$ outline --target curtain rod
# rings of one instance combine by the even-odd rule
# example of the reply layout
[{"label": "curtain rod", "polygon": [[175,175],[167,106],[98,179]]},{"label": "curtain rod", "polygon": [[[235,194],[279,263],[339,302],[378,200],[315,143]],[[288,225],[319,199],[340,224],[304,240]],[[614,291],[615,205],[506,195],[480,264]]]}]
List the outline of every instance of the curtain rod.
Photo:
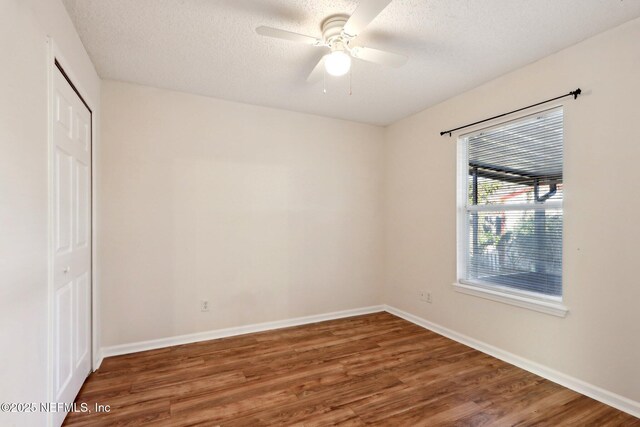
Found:
[{"label": "curtain rod", "polygon": [[451,138],[452,132],[472,126],[482,123],[511,114],[530,108],[546,103],[570,96],[574,96],[574,101],[582,92],[580,88],[563,95],[559,96],[543,101],[521,108],[505,113],[472,123],[452,129],[440,132],[441,137],[442,136],[448,133]]}]

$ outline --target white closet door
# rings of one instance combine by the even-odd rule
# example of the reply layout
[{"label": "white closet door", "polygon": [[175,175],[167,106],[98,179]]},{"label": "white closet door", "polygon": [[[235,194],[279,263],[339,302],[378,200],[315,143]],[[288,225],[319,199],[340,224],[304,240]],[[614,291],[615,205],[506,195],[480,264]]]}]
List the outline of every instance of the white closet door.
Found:
[{"label": "white closet door", "polygon": [[[53,84],[53,184],[54,223],[53,250],[54,288],[53,301],[54,401],[72,403],[91,369],[91,114],[60,71],[56,68]],[[54,415],[54,425],[60,425],[67,413],[61,412]]]}]

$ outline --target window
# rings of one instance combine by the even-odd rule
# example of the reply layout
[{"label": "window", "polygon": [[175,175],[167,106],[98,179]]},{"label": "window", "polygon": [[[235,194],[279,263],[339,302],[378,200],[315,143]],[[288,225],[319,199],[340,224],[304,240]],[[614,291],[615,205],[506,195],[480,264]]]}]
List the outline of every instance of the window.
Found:
[{"label": "window", "polygon": [[459,137],[459,225],[458,286],[459,290],[531,308],[563,315],[567,312],[562,304],[563,160],[563,109],[557,108]]}]

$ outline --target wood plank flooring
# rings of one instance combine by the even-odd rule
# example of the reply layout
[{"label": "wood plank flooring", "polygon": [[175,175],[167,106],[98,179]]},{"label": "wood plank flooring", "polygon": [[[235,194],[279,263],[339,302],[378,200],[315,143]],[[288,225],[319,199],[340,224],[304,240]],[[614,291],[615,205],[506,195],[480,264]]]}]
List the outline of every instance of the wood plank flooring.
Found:
[{"label": "wood plank flooring", "polygon": [[111,405],[110,413],[71,413],[64,423],[69,426],[101,425],[220,426],[260,426],[283,425],[318,426],[504,426],[640,426],[640,420],[575,392],[386,313],[367,315],[108,358],[104,360],[100,369],[88,378],[77,399],[77,403]]}]

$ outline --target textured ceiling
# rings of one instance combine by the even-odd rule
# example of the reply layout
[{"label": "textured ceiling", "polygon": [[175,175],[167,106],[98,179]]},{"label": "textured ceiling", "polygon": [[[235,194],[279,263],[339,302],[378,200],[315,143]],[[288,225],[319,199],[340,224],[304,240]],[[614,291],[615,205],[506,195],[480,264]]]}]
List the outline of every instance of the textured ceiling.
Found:
[{"label": "textured ceiling", "polygon": [[304,80],[325,51],[318,48],[259,36],[253,31],[257,26],[264,25],[320,37],[320,22],[331,14],[352,12],[359,2],[351,0],[63,0],[101,78],[131,82],[247,103],[268,106],[381,125],[386,125],[605,30],[640,16],[640,0],[394,0],[357,39],[360,44],[405,54],[410,60],[399,70],[354,60],[352,80],[353,95],[348,94],[349,77],[327,78],[327,94],[323,93],[323,82],[309,84]]}]

